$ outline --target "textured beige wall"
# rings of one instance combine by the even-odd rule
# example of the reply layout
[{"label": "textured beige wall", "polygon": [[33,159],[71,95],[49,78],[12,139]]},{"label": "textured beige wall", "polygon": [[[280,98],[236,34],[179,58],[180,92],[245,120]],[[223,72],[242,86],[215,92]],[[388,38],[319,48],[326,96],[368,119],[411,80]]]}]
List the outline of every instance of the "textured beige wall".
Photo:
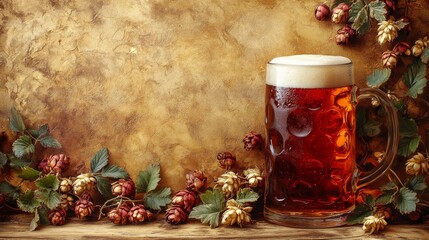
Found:
[{"label": "textured beige wall", "polygon": [[[338,25],[315,21],[312,11],[319,1],[247,0],[97,0],[53,0],[47,1],[25,0],[0,0],[0,92],[1,130],[6,131],[10,106],[15,106],[22,114],[29,125],[49,123],[54,136],[59,139],[75,167],[82,163],[88,168],[88,161],[101,146],[109,147],[112,161],[126,168],[133,178],[150,163],[160,161],[165,184],[177,189],[184,186],[184,175],[193,169],[201,168],[214,175],[220,172],[217,167],[216,153],[225,150],[235,153],[240,161],[250,166],[263,166],[263,154],[256,152],[244,152],[241,139],[248,130],[263,132],[264,67],[267,61],[275,56],[304,53],[334,54],[350,57],[355,63],[358,84],[362,86],[364,76],[380,65],[379,54],[387,48],[377,47],[373,33],[351,47],[336,46],[333,40]],[[416,36],[429,33],[427,26],[429,1],[424,0],[411,9],[415,22]]]}]

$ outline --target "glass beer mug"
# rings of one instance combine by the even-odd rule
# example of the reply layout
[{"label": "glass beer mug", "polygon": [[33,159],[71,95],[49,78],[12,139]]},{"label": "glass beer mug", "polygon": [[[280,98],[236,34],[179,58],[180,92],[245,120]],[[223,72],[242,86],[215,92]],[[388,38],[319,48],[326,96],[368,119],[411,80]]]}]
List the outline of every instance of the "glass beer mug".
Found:
[{"label": "glass beer mug", "polygon": [[[398,141],[398,127],[396,111],[385,94],[377,89],[358,89],[354,84],[352,63],[350,59],[338,56],[308,55],[297,55],[285,57],[278,57],[268,63],[266,74],[265,120],[266,144],[266,186],[264,200],[264,217],[271,222],[288,226],[319,228],[344,225],[346,216],[355,208],[355,194],[357,189],[372,182],[385,173],[391,165],[396,154]],[[379,166],[368,172],[361,172],[357,169],[355,138],[356,127],[355,108],[358,101],[364,98],[376,98],[384,107],[388,132],[387,149]]]}]

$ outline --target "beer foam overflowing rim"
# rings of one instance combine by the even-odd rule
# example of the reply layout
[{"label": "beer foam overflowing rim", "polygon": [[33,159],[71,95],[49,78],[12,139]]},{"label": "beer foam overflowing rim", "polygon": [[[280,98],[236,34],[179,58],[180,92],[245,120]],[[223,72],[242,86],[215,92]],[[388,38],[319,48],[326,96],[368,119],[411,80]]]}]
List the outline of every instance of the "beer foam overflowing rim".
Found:
[{"label": "beer foam overflowing rim", "polygon": [[301,88],[332,88],[354,85],[352,61],[348,58],[340,56],[316,55],[294,55],[292,56],[278,57],[271,60],[267,65],[266,82],[269,85],[280,87]]}]

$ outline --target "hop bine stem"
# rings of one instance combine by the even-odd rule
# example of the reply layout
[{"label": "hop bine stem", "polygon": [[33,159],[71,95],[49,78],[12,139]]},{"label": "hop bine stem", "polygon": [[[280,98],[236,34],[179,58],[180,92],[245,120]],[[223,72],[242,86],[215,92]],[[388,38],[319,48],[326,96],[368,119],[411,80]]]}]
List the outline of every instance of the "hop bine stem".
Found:
[{"label": "hop bine stem", "polygon": [[[140,203],[144,201],[142,199],[134,200],[127,197],[121,196],[117,196],[108,200],[100,207],[100,211],[98,219],[99,221],[103,215],[103,210],[106,208],[108,208],[116,206],[119,208],[122,203],[125,202],[129,202],[133,204],[134,207],[135,205],[135,203]],[[110,204],[108,203],[119,200],[120,201],[112,204]]]}]

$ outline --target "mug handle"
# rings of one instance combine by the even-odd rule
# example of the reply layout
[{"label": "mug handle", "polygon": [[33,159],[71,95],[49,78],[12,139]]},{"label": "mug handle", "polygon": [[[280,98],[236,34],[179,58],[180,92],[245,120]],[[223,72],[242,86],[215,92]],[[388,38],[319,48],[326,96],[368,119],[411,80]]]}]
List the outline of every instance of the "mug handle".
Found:
[{"label": "mug handle", "polygon": [[357,103],[362,99],[373,98],[377,99],[383,107],[386,114],[386,126],[388,134],[387,144],[385,153],[384,153],[379,165],[373,169],[367,172],[359,172],[361,173],[359,181],[357,183],[357,188],[361,188],[368,185],[376,180],[387,172],[391,166],[396,156],[398,146],[399,138],[399,126],[396,108],[395,108],[386,94],[382,91],[378,89],[372,88],[365,88],[359,89],[355,86],[352,95],[352,102]]}]

